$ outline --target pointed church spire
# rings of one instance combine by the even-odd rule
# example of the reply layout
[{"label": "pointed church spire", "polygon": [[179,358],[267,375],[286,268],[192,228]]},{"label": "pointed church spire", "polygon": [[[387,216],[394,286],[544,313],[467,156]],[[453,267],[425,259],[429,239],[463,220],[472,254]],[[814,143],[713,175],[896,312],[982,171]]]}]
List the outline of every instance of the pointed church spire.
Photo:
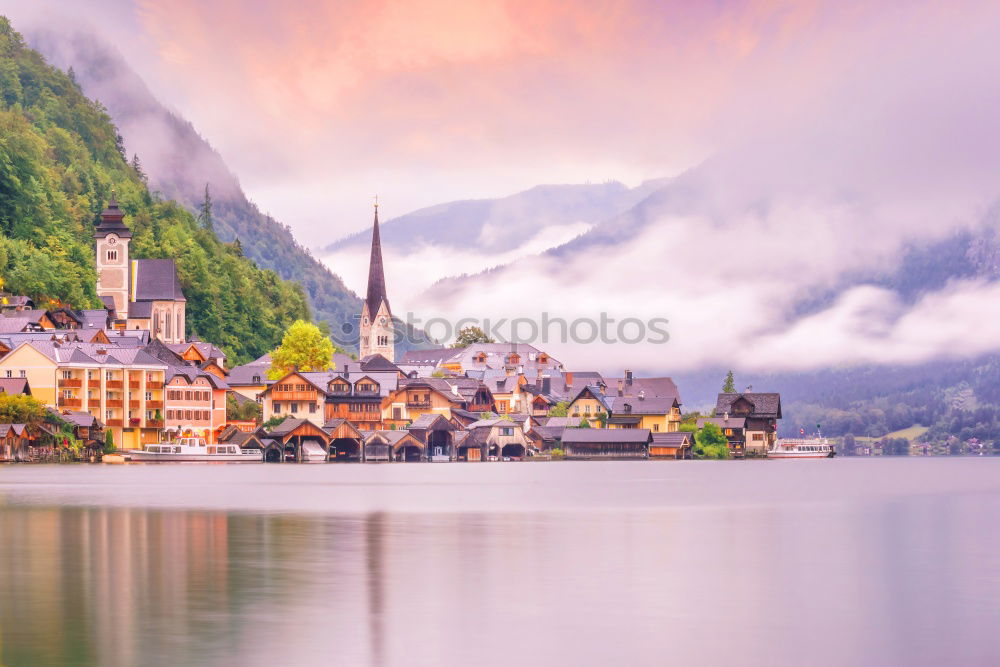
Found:
[{"label": "pointed church spire", "polygon": [[366,301],[370,317],[374,317],[378,311],[383,300],[388,310],[389,306],[387,298],[379,230],[378,209],[378,202],[376,197],[374,208],[374,217],[372,243]]}]

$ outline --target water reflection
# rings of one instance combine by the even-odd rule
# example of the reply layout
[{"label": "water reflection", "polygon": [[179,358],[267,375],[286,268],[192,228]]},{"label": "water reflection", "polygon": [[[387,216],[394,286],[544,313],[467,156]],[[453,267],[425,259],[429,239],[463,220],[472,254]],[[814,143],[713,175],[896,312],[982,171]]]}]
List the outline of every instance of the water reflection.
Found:
[{"label": "water reflection", "polygon": [[581,512],[385,512],[309,516],[260,512],[0,504],[0,665],[14,665],[557,664],[996,664],[1000,657],[994,631],[1000,621],[1000,539],[990,518],[1000,509],[997,494],[910,496],[857,503],[775,505],[771,503]]}]

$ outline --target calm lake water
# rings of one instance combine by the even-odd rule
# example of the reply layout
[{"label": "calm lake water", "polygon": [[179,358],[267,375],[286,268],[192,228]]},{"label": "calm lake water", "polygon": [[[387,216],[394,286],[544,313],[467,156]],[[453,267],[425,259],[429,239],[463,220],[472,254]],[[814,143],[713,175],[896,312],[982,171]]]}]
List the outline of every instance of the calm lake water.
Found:
[{"label": "calm lake water", "polygon": [[1000,459],[957,458],[755,462],[646,462],[365,465],[258,465],[0,466],[0,663],[4,665],[111,665],[1000,665]]}]

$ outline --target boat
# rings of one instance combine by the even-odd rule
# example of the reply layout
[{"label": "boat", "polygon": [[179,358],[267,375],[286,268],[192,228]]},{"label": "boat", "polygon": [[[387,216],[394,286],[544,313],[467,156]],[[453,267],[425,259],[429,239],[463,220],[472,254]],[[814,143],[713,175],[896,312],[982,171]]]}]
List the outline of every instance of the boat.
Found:
[{"label": "boat", "polygon": [[262,462],[262,451],[254,449],[245,450],[234,444],[207,444],[203,438],[195,437],[187,437],[168,443],[147,444],[142,450],[127,450],[126,455],[133,462],[202,462],[206,461],[231,462]]},{"label": "boat", "polygon": [[801,438],[797,439],[779,439],[767,453],[767,457],[773,459],[806,458],[831,458],[836,455],[833,446],[824,438]]}]

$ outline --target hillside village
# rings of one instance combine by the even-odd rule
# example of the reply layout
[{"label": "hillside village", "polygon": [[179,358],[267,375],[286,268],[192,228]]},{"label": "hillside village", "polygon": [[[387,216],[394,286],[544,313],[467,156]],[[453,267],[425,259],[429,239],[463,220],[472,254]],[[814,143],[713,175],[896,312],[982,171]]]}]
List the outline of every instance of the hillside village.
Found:
[{"label": "hillside village", "polygon": [[[681,393],[670,377],[639,377],[628,369],[613,378],[588,369],[569,369],[547,352],[525,343],[472,343],[466,347],[408,351],[396,360],[394,323],[382,263],[377,205],[374,218],[368,285],[360,315],[359,358],[334,353],[326,371],[291,369],[275,378],[271,355],[231,368],[219,346],[187,335],[185,297],[173,259],[131,259],[132,233],[114,197],[100,215],[93,233],[99,309],[39,308],[26,296],[7,294],[0,304],[0,393],[30,396],[46,407],[45,419],[0,424],[0,460],[97,459],[103,454],[189,437],[260,450],[263,461],[409,462],[422,461],[505,461],[535,458],[621,459],[684,459],[701,454],[693,428],[682,428]],[[694,428],[714,430],[725,439],[728,456],[762,456],[773,443],[781,413],[778,393],[722,393],[714,416],[700,418]]]}]

